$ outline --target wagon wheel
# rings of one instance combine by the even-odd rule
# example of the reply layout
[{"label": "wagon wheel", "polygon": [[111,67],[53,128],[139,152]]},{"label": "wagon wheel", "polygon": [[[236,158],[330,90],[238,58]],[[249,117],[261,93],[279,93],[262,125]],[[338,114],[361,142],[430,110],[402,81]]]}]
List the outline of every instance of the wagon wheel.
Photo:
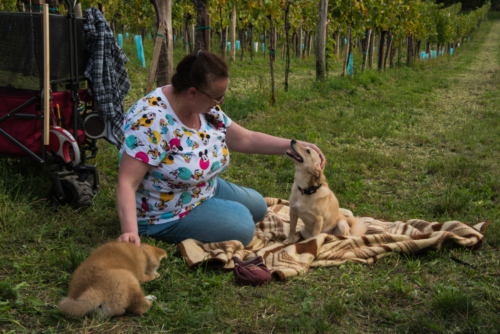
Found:
[{"label": "wagon wheel", "polygon": [[59,206],[70,205],[76,210],[85,210],[92,205],[92,201],[93,195],[92,186],[86,181],[82,182],[78,181],[78,176],[74,175],[70,175],[60,179],[61,185],[63,189],[64,194],[64,198],[60,200],[57,197],[56,192],[53,185],[49,193],[49,199],[55,206]]}]

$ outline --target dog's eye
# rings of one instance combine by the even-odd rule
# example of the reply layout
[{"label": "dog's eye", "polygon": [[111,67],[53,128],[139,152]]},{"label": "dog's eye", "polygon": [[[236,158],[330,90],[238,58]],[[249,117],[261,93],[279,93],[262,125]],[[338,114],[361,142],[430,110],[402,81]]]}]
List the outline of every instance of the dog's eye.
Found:
[{"label": "dog's eye", "polygon": [[310,150],[308,149],[307,148],[306,153],[310,154]]}]

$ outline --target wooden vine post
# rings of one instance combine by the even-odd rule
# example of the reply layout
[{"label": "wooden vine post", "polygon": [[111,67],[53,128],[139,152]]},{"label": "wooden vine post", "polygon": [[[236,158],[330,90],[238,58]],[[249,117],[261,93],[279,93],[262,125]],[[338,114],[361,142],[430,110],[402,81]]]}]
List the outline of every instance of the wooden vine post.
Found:
[{"label": "wooden vine post", "polygon": [[319,0],[318,20],[317,29],[318,29],[316,41],[316,80],[325,80],[326,66],[325,52],[326,38],[327,12],[328,8],[328,0]]},{"label": "wooden vine post", "polygon": [[146,94],[148,94],[152,91],[156,73],[159,58],[163,43],[165,31],[165,26],[161,24],[158,28],[155,43],[154,51],[148,79],[146,90]]},{"label": "wooden vine post", "polygon": [[[159,54],[158,65],[156,71],[156,79],[158,87],[170,84],[173,73],[173,47],[172,24],[172,0],[150,0],[155,9],[157,20],[157,25],[155,30],[158,31],[159,27],[163,25],[165,29],[163,34],[165,38],[161,39],[161,50]],[[150,91],[145,92],[149,93]]]},{"label": "wooden vine post", "polygon": [[236,51],[236,5],[234,5],[232,9],[231,16],[230,38],[230,61],[233,62],[235,61]]},{"label": "wooden vine post", "polygon": [[363,60],[362,67],[362,72],[364,72],[366,67],[366,64],[369,52],[370,53],[374,51],[372,50],[370,50],[371,40],[372,30],[371,28],[366,30],[366,42],[364,46]]},{"label": "wooden vine post", "polygon": [[[272,100],[272,104],[274,107],[276,103],[275,94],[275,86],[274,71],[273,66],[275,49],[273,48],[275,35],[271,33],[270,35],[270,40],[268,49],[269,51],[270,68],[271,72],[272,90],[271,98]],[[272,33],[273,30],[273,20],[271,15],[269,15],[268,18],[270,22],[270,29]]]},{"label": "wooden vine post", "polygon": [[285,5],[285,30],[286,50],[285,79],[285,91],[288,91],[289,84],[288,83],[288,79],[290,68],[290,49],[289,30],[290,26],[289,19],[289,11],[291,3],[291,1],[287,1]]}]

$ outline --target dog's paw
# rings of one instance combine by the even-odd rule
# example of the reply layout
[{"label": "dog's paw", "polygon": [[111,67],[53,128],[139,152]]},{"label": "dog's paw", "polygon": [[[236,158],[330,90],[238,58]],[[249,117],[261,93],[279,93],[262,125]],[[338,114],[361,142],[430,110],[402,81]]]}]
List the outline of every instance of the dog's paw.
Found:
[{"label": "dog's paw", "polygon": [[157,298],[153,295],[147,295],[149,296],[145,296],[145,299],[151,302],[155,301]]},{"label": "dog's paw", "polygon": [[155,273],[153,276],[153,279],[156,279],[160,277],[161,275],[159,273]]}]

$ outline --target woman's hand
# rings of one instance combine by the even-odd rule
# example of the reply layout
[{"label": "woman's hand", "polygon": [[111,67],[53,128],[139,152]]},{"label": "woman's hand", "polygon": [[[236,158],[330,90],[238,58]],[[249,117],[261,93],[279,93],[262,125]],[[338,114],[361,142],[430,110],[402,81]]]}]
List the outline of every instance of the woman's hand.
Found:
[{"label": "woman's hand", "polygon": [[140,238],[137,232],[125,232],[127,233],[123,233],[117,240],[117,241],[122,242],[132,242],[138,247],[140,247]]},{"label": "woman's hand", "polygon": [[309,143],[305,142],[300,142],[301,145],[308,147],[313,149],[318,153],[321,160],[321,166],[320,166],[322,170],[324,169],[326,162],[326,160],[320,149],[314,144]]}]

